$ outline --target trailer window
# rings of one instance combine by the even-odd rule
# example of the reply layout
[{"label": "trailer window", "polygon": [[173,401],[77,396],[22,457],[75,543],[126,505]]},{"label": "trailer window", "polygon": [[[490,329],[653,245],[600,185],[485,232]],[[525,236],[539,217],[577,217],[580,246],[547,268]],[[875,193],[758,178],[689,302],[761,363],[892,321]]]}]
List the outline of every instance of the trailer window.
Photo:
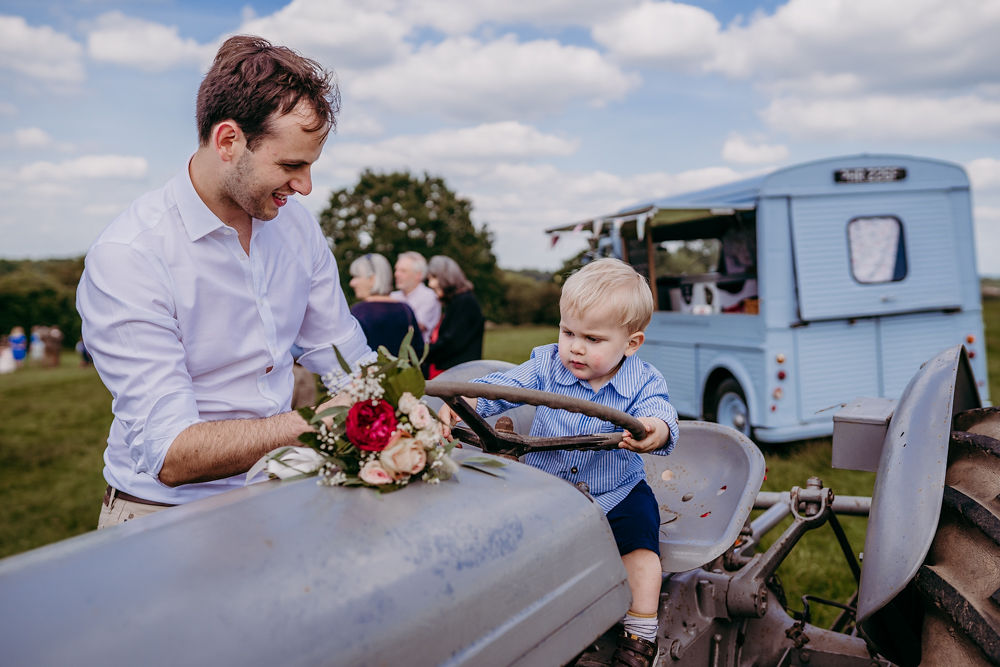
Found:
[{"label": "trailer window", "polygon": [[[716,218],[712,223],[686,227],[678,225],[661,228],[660,232],[674,232],[674,237],[654,241],[653,252],[657,305],[659,309],[701,315],[724,313],[756,314],[758,310],[756,271],[756,234],[752,218],[744,221]],[[713,236],[695,236],[699,231],[713,233]]]},{"label": "trailer window", "polygon": [[855,280],[864,284],[873,284],[900,281],[906,277],[907,265],[902,226],[899,218],[885,216],[855,218],[849,221],[847,226],[851,271]]}]

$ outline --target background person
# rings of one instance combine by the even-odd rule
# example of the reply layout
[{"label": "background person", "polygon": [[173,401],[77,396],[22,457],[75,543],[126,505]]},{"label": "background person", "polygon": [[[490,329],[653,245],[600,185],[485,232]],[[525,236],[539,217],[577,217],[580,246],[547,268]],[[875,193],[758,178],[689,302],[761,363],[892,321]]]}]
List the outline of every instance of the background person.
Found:
[{"label": "background person", "polygon": [[423,282],[427,276],[428,268],[427,261],[420,253],[413,251],[405,251],[397,257],[394,274],[397,290],[389,294],[395,299],[406,302],[414,311],[425,342],[429,341],[430,334],[440,321],[442,310],[437,295]]},{"label": "background person", "polygon": [[23,365],[28,352],[28,339],[22,326],[14,326],[11,331],[8,340],[15,363],[15,367],[19,368]]},{"label": "background person", "polygon": [[431,258],[428,273],[428,284],[442,303],[442,316],[438,326],[431,332],[425,371],[428,378],[432,378],[445,370],[463,362],[481,359],[485,322],[479,303],[474,294],[472,284],[467,280],[463,271],[455,261],[447,256],[438,255]]},{"label": "background person", "polygon": [[44,340],[43,339],[44,346],[45,366],[53,368],[58,367],[60,363],[63,339],[63,334],[57,326],[54,325],[46,328]]},{"label": "background person", "polygon": [[44,362],[45,352],[44,338],[48,328],[38,325],[31,326],[29,353],[32,363],[36,362],[40,363]]},{"label": "background person", "polygon": [[393,280],[393,271],[389,262],[382,254],[370,253],[354,260],[349,268],[351,279],[349,283],[360,301],[351,307],[351,312],[359,322],[366,335],[370,348],[377,350],[381,344],[391,353],[398,356],[401,342],[411,328],[414,332],[411,343],[418,356],[423,354],[424,343],[415,314],[409,305],[390,296]]},{"label": "background person", "polygon": [[17,368],[8,339],[7,335],[0,335],[0,374],[6,374],[13,373]]},{"label": "background person", "polygon": [[339,108],[339,93],[320,64],[254,36],[236,36],[224,41],[198,90],[196,118],[200,143],[191,159],[166,186],[142,196],[103,231],[88,252],[76,299],[86,341],[99,374],[112,395],[113,420],[104,457],[107,486],[99,528],[245,485],[245,472],[266,453],[282,445],[299,445],[297,437],[310,427],[290,406],[293,384],[292,344],[305,350],[299,360],[308,370],[333,379],[340,368],[332,344],[353,364],[373,358],[361,328],[348,309],[331,251],[314,217],[291,196],[311,192],[311,165],[319,158]]}]

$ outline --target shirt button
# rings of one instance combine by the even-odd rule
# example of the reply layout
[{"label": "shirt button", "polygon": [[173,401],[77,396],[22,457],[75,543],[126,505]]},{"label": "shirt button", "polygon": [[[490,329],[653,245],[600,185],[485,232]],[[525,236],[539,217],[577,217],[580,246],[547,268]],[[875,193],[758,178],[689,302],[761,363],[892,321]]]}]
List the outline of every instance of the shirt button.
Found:
[{"label": "shirt button", "polygon": [[571,468],[570,472],[573,474],[577,474],[578,472],[578,468],[575,466]]}]

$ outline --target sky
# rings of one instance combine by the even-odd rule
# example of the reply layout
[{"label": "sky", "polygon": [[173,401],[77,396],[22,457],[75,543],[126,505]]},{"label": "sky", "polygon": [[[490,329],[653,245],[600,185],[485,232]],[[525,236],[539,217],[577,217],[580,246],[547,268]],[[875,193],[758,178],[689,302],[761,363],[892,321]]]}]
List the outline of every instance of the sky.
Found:
[{"label": "sky", "polygon": [[343,101],[338,127],[313,170],[314,191],[301,200],[315,214],[326,207],[330,192],[353,185],[364,168],[441,176],[452,190],[473,203],[473,222],[490,228],[499,265],[508,269],[555,269],[583,246],[563,236],[553,248],[543,229],[614,212],[627,205],[739,179],[809,160],[865,152],[901,153],[946,160],[964,166],[972,182],[978,268],[983,275],[1000,275],[1000,14],[1000,0],[696,0],[681,2],[638,0],[291,0],[50,0],[0,0],[0,193],[0,258],[79,257],[113,218],[144,192],[159,187],[185,166],[197,143],[193,108],[198,85],[221,41],[234,34],[256,34],[315,59],[336,73]]}]

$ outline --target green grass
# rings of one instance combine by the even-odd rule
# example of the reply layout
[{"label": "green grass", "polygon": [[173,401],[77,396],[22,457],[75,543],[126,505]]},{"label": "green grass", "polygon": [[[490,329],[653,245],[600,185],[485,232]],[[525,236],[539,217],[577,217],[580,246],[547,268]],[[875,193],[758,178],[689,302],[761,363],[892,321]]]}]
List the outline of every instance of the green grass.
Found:
[{"label": "green grass", "polygon": [[66,353],[59,368],[44,368],[28,365],[12,374],[0,376],[0,502],[5,518],[0,524],[0,556],[12,554],[91,530],[95,527],[105,486],[102,476],[102,455],[111,421],[110,396],[92,367],[80,368],[77,355]]},{"label": "green grass", "polygon": [[[77,367],[77,356],[67,353],[60,369],[27,368],[0,377],[0,501],[4,509],[4,520],[0,522],[0,558],[94,529],[105,484],[101,476],[103,449],[111,419],[110,397],[93,369]],[[829,526],[808,532],[779,570],[791,608],[801,609],[800,597],[804,592],[845,602],[855,587]],[[768,471],[763,490],[784,491],[794,486],[804,486],[808,477],[815,474],[840,495],[871,495],[875,474],[831,469],[829,438],[764,448]],[[488,329],[484,342],[484,357],[517,363],[525,360],[534,346],[556,341],[556,327],[503,327]],[[992,396],[1000,397],[1000,335],[986,336]],[[861,518],[841,518],[855,554],[864,548],[865,521]],[[988,332],[1000,332],[1000,301],[986,301],[983,308]],[[814,608],[814,621],[828,624],[836,612]],[[786,521],[763,542],[768,545],[790,521]]]}]

